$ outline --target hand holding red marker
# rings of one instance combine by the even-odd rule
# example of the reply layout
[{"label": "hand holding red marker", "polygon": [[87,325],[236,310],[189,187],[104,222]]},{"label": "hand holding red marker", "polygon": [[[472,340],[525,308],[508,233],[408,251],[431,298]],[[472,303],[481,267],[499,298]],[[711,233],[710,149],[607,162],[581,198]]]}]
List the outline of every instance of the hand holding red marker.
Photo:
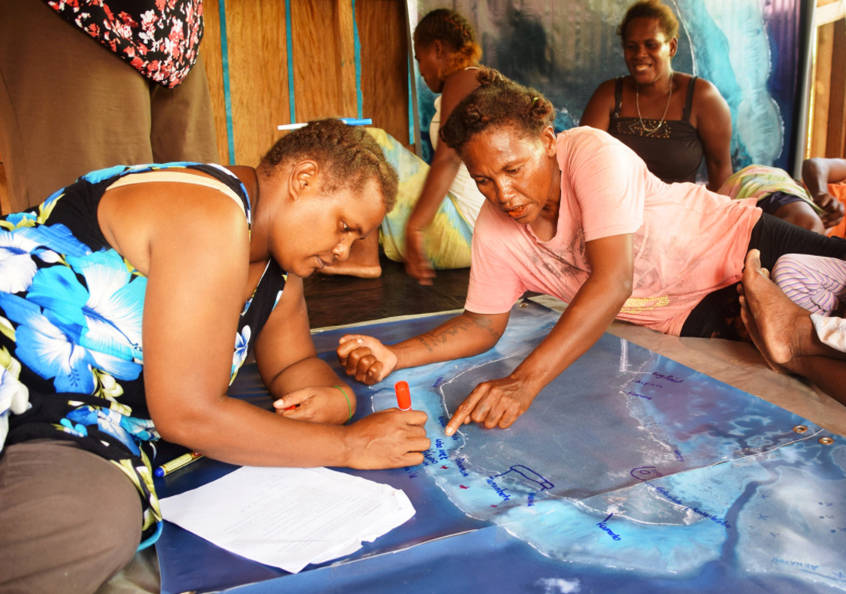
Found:
[{"label": "hand holding red marker", "polygon": [[400,381],[395,384],[395,390],[399,409],[403,411],[407,411],[411,410],[411,399],[409,387],[407,381]]}]

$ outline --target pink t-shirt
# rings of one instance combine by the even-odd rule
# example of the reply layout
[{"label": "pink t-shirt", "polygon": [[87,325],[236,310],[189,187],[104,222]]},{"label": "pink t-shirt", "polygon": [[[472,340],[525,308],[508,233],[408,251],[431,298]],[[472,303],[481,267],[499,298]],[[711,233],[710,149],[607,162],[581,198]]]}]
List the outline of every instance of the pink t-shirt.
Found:
[{"label": "pink t-shirt", "polygon": [[677,336],[690,312],[707,294],[740,281],[751,232],[762,213],[753,200],[731,200],[692,183],[665,184],[648,171],[642,160],[634,152],[604,131],[582,126],[557,135],[557,156],[561,172],[561,200],[556,235],[547,242],[540,241],[529,226],[520,224],[488,203],[483,206],[474,230],[470,279],[466,309],[479,314],[505,313],[526,290],[552,295],[570,303],[591,272],[585,256],[585,242],[616,235],[633,233],[634,270],[632,296],[626,301],[617,318]]}]

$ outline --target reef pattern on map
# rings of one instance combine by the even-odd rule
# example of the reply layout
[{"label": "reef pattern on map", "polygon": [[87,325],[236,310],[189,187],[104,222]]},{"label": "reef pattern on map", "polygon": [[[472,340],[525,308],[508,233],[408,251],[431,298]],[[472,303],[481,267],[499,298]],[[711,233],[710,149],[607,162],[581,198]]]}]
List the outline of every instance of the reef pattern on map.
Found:
[{"label": "reef pattern on map", "polygon": [[414,408],[426,411],[432,447],[414,476],[433,481],[467,516],[496,523],[549,558],[586,571],[589,567],[604,575],[617,573],[632,578],[689,577],[729,585],[753,579],[758,587],[771,583],[782,591],[846,591],[846,449],[841,438],[825,446],[829,433],[796,415],[607,333],[591,350],[540,393],[529,410],[509,430],[489,430],[472,423],[450,438],[442,431],[448,417],[478,383],[507,375],[554,325],[558,314],[535,311],[514,310],[507,332],[495,349],[461,364],[451,362],[398,372],[373,388],[373,410],[396,406],[392,382],[406,380],[411,386]]}]

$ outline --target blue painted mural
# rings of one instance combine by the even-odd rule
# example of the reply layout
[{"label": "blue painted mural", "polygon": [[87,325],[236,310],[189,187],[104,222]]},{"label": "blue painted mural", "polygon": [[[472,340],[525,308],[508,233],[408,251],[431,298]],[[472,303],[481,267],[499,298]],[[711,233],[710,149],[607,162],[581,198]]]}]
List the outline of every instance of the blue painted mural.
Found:
[{"label": "blue painted mural", "polygon": [[[730,106],[733,128],[731,151],[735,171],[752,163],[789,168],[797,94],[801,0],[665,0],[680,20],[679,49],[673,61],[673,70],[695,74],[714,83]],[[467,18],[474,27],[483,50],[482,64],[495,68],[516,81],[542,91],[559,111],[555,124],[558,131],[575,127],[594,89],[605,80],[627,74],[622,48],[616,29],[631,2],[618,0],[437,0],[410,0],[410,14],[420,18],[434,8],[449,6]],[[423,138],[428,141],[428,124],[434,111],[432,94],[418,76],[418,92]]]}]

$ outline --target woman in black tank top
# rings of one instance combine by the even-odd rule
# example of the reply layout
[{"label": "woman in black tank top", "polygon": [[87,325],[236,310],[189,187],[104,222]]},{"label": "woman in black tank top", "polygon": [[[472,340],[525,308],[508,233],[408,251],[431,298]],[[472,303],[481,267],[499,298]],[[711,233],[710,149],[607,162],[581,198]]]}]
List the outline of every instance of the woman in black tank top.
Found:
[{"label": "woman in black tank top", "polygon": [[677,50],[678,22],[668,7],[655,0],[643,0],[630,7],[618,30],[622,38],[629,75],[606,81],[595,91],[584,112],[581,124],[607,131],[631,148],[644,160],[650,171],[665,182],[694,182],[703,156],[707,165],[709,190],[716,191],[732,173],[730,152],[731,132],[731,117],[727,104],[713,84],[688,74],[673,72],[671,62]]}]

